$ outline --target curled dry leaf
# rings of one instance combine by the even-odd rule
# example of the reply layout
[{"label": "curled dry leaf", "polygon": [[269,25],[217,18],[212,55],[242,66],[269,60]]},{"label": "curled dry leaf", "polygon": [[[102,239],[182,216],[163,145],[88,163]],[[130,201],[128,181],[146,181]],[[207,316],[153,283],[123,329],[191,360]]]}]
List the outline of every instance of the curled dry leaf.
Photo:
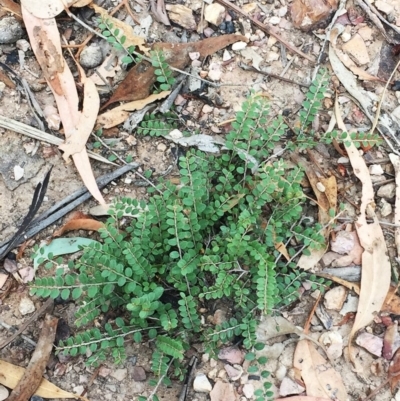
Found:
[{"label": "curled dry leaf", "polygon": [[167,97],[170,93],[170,91],[164,91],[157,94],[153,94],[144,99],[132,101],[124,104],[108,111],[107,111],[98,117],[97,122],[103,126],[103,128],[107,129],[115,126],[125,121],[129,116],[130,112],[142,109],[149,104],[157,100]]},{"label": "curled dry leaf", "polygon": [[[88,189],[99,203],[105,203],[95,181],[86,150],[84,146],[87,138],[94,124],[97,115],[99,102],[97,91],[93,82],[83,76],[85,87],[84,111],[78,112],[79,100],[73,76],[62,54],[59,32],[54,18],[42,19],[36,17],[26,9],[23,1],[22,10],[24,21],[31,43],[32,48],[41,67],[44,75],[54,95],[67,139],[70,143],[62,146],[68,154],[72,154],[73,159],[83,181]],[[89,106],[89,101],[94,102]]]},{"label": "curled dry leaf", "polygon": [[[165,43],[156,43],[152,46],[152,50],[159,50],[163,51],[167,62],[171,67],[182,69],[186,67],[191,61],[188,53],[200,52],[200,57],[203,58],[213,54],[229,45],[238,41],[248,41],[248,39],[241,35],[231,34],[210,38],[196,42],[175,44]],[[116,102],[123,101],[130,101],[144,99],[150,96],[151,88],[156,81],[155,68],[147,61],[143,60],[132,68],[111,97],[106,104],[101,107],[103,109]]]},{"label": "curled dry leaf", "polygon": [[[347,146],[347,152],[355,174],[362,184],[362,195],[360,209],[360,214],[355,225],[361,246],[365,249],[362,255],[362,269],[361,288],[357,313],[353,327],[349,337],[349,352],[351,360],[354,364],[354,354],[351,350],[351,343],[353,338],[357,331],[369,324],[373,320],[375,315],[381,310],[390,287],[391,268],[386,245],[382,230],[374,211],[374,190],[369,172],[364,160],[355,146],[349,136],[350,146]],[[340,112],[337,98],[335,104],[335,111],[336,119],[339,129],[346,131]],[[368,209],[368,216],[373,218],[373,223],[367,224],[366,213]]]},{"label": "curled dry leaf", "polygon": [[297,345],[294,356],[294,367],[301,371],[301,376],[306,386],[307,395],[315,397],[319,397],[327,399],[342,401],[348,401],[348,396],[340,375],[335,371],[328,361],[325,360],[318,352],[310,341],[302,340]]},{"label": "curled dry leaf", "polygon": [[[42,378],[40,385],[34,394],[40,397],[54,399],[80,399],[84,401],[88,401],[87,398],[74,394],[67,392],[56,386],[47,380]],[[14,389],[24,374],[25,369],[7,362],[0,360],[0,383],[6,387]]]},{"label": "curled dry leaf", "polygon": [[0,0],[0,15],[3,10],[7,12],[11,12],[12,13],[20,18],[22,18],[21,6],[13,1],[11,0]]},{"label": "curled dry leaf", "polygon": [[53,237],[58,237],[69,231],[78,230],[82,229],[83,230],[89,230],[98,231],[99,229],[104,227],[104,223],[98,221],[91,218],[87,215],[81,212],[73,212],[69,217],[64,225],[59,229],[54,232]]},{"label": "curled dry leaf", "polygon": [[127,47],[134,46],[144,53],[144,54],[149,55],[149,48],[145,44],[145,39],[134,34],[132,26],[120,20],[109,15],[107,11],[103,8],[91,2],[90,6],[96,13],[101,15],[101,18],[112,23],[113,25],[113,29],[119,29],[123,34],[126,38],[124,45]]}]

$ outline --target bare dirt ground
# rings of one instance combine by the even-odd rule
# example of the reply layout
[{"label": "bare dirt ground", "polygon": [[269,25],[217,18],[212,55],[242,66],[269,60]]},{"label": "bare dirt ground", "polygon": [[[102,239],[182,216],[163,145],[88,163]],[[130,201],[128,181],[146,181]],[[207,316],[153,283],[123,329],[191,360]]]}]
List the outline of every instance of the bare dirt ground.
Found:
[{"label": "bare dirt ground", "polygon": [[[219,51],[203,62],[200,67],[206,78],[211,64],[215,63],[222,72],[217,82],[223,84],[219,89],[208,87],[207,97],[219,100],[220,107],[184,92],[177,98],[176,105],[190,132],[197,129],[202,133],[222,136],[226,133],[220,123],[232,119],[251,90],[262,93],[271,100],[271,115],[289,110],[289,122],[296,124],[296,113],[304,99],[306,88],[295,84],[309,85],[314,67],[309,61],[290,52],[271,35],[266,35],[246,18],[233,14],[235,31],[248,37],[250,51],[227,49]],[[56,146],[35,140],[0,127],[0,242],[11,237],[27,213],[36,185],[42,181],[49,168],[53,167],[51,179],[40,213],[81,187],[82,182],[73,163],[66,164]],[[150,365],[151,343],[138,345],[132,343],[127,346],[127,359],[121,367],[106,361],[99,373],[85,365],[85,358],[51,357],[45,377],[65,390],[80,394],[88,386],[87,396],[90,401],[111,400],[136,400],[139,395],[148,396],[153,389],[146,381],[151,375]],[[350,401],[365,400],[386,378],[390,361],[378,353],[374,354],[358,346],[358,359],[366,369],[361,373],[354,370],[349,360],[347,344],[357,308],[358,295],[343,287],[343,294],[333,296],[337,302],[333,307],[325,302],[325,310],[311,319],[310,337],[318,341],[323,333],[339,333],[339,354],[332,366],[342,377]],[[375,24],[355,2],[348,0],[344,9],[360,22],[345,24],[340,45],[352,57],[360,68],[380,78],[380,82],[358,81],[373,99],[376,112],[378,101],[399,54],[385,56],[386,46],[393,50],[395,41],[390,45]],[[235,4],[252,12],[259,20],[269,24],[287,42],[316,58],[323,51],[325,26],[306,33],[294,27],[290,12],[291,0],[272,0],[250,3],[238,0]],[[121,126],[108,134],[119,141],[119,155],[124,158],[130,155],[140,166],[139,173],[151,169],[156,177],[176,163],[172,144],[163,138],[145,137],[127,133]],[[270,371],[276,398],[304,393],[305,389],[297,371],[292,364],[298,337],[293,335],[268,338],[266,347],[261,353],[269,358],[265,368]],[[203,354],[203,344],[197,344],[190,350],[200,358],[196,373],[205,373],[213,384],[219,380],[231,382],[236,390],[235,397],[213,396],[212,401],[242,401],[256,399],[251,393],[260,386],[260,381],[246,373],[246,361],[240,378],[232,380],[224,362],[210,359]],[[34,96],[42,108],[55,105],[54,99],[41,74],[40,68],[31,49],[20,51],[23,67],[18,57],[10,61],[16,46],[15,42],[0,45],[0,60],[35,89]],[[371,172],[377,194],[375,199],[379,221],[394,223],[394,195],[378,191],[394,182],[394,171],[388,157],[388,147],[383,145],[370,151],[364,156],[369,165],[382,166],[382,173]],[[351,98],[332,71],[329,58],[325,52],[322,65],[330,70],[331,80],[330,91],[324,100],[324,108],[319,115],[319,130],[326,131],[333,112],[334,88],[344,110],[346,127],[370,127],[369,122],[356,102]],[[146,40],[150,42],[165,41],[173,42],[197,41],[203,37],[194,30],[183,29],[177,22],[169,28],[156,21],[145,1],[131,1],[131,6],[140,21],[152,16]],[[15,282],[7,293],[0,292],[0,321],[19,328],[31,315],[21,315],[20,306],[23,299],[31,300],[36,311],[44,301],[29,295],[29,288]],[[0,93],[0,115],[30,125],[36,126],[30,107],[19,89],[2,85]],[[102,192],[108,204],[119,195],[140,199],[146,196],[146,188],[135,184],[142,179],[131,172],[106,187]],[[340,199],[345,209],[344,217],[355,219],[362,187],[347,173],[339,184]],[[349,170],[349,160],[331,147],[321,145],[314,154],[316,163],[340,178],[342,168]],[[19,337],[0,351],[0,359],[26,367],[35,346]],[[284,312],[284,317],[303,328],[315,301],[315,295],[308,292],[301,300]],[[398,262],[394,240],[396,228],[382,225],[392,263],[393,276],[398,278]],[[85,30],[64,15],[58,21],[60,33],[72,29],[72,39],[80,44],[86,34]],[[383,109],[400,120],[400,89],[387,91]],[[379,0],[379,9],[389,10],[385,16],[400,30],[400,7],[395,1]],[[53,313],[64,320],[73,332],[75,304],[71,303],[56,305]],[[161,387],[157,393],[160,400],[178,400],[182,384],[174,381],[170,388]],[[383,337],[386,330],[385,320],[378,317],[367,327],[366,332],[375,336],[370,342]],[[266,76],[257,71],[246,71],[240,66],[241,62],[255,66],[268,74],[280,74],[290,64],[283,77],[294,82],[286,82]],[[49,238],[63,222],[59,221],[35,237],[29,248]],[[400,400],[400,392],[391,391],[387,385],[376,396],[376,400]],[[202,2],[188,0],[180,2],[190,9],[199,24]],[[96,178],[116,168],[98,161],[91,162]],[[191,384],[186,401],[210,400],[209,393],[194,392]],[[37,339],[41,325],[40,321],[29,326],[23,334],[30,339]],[[85,213],[97,204],[93,199],[77,208]],[[121,20],[134,24],[127,13],[123,9],[115,15]],[[127,73],[121,70],[111,82],[114,89]],[[28,251],[19,262],[21,267],[31,265]],[[0,327],[0,343],[10,335],[10,330]],[[317,218],[316,203],[307,205],[309,213]],[[119,1],[105,1],[101,6],[109,9],[116,6]],[[16,180],[15,165],[24,169],[23,177]],[[329,316],[331,331],[324,323],[323,312]],[[362,42],[361,50],[351,42],[354,37]],[[398,313],[384,315],[397,323]],[[16,40],[29,39],[23,29]],[[225,33],[211,24],[215,36]],[[108,149],[96,150],[107,158]],[[1,18],[8,18],[11,14],[5,9]],[[227,13],[223,20],[232,21],[232,15]],[[169,177],[178,175],[174,166]],[[89,141],[89,149],[96,142],[92,137]],[[145,378],[139,376],[138,369],[145,372]],[[63,134],[54,130],[56,135],[63,139]],[[333,339],[327,339],[326,345],[331,345]],[[85,68],[89,76],[94,70]],[[283,384],[290,382],[289,391]],[[39,269],[38,274],[49,274]],[[77,234],[88,236],[85,231]],[[399,79],[399,71],[394,79]]]}]

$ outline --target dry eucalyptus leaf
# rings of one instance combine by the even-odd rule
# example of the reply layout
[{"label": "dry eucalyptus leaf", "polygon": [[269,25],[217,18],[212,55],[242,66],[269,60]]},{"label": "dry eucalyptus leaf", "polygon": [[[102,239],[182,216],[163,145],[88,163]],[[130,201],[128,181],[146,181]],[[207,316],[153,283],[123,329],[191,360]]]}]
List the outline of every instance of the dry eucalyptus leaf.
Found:
[{"label": "dry eucalyptus leaf", "polygon": [[36,17],[46,19],[55,17],[63,11],[67,7],[73,6],[76,7],[82,7],[90,3],[92,1],[90,0],[30,0],[21,0],[21,3],[26,9],[28,11]]},{"label": "dry eucalyptus leaf", "polygon": [[[73,76],[62,54],[60,35],[54,18],[43,19],[35,17],[22,5],[22,12],[26,29],[30,38],[31,46],[40,65],[44,75],[54,95],[66,136],[69,141],[73,134],[83,135],[81,139],[75,137],[72,149],[66,148],[68,153],[72,154],[73,159],[84,183],[93,196],[100,203],[105,203],[96,183],[84,145],[88,130],[94,123],[98,108],[92,106],[92,111],[88,104],[89,98],[86,99],[83,113],[79,112],[79,100]],[[97,105],[98,94],[94,84],[91,80],[85,90],[87,95]],[[83,143],[83,149],[78,150]]]},{"label": "dry eucalyptus leaf", "polygon": [[[0,383],[6,387],[14,389],[23,375],[25,371],[25,369],[7,362],[0,360]],[[88,399],[84,397],[64,391],[47,380],[43,379],[39,387],[34,394],[41,397],[45,398],[56,399],[58,398],[63,399],[79,399],[84,401],[88,401]]]},{"label": "dry eucalyptus leaf", "polygon": [[97,118],[97,123],[102,124],[103,128],[107,129],[115,126],[125,121],[129,117],[129,113],[136,110],[140,110],[149,104],[157,100],[162,99],[166,97],[170,94],[170,91],[164,91],[157,94],[153,94],[149,96],[145,99],[137,100],[132,101],[105,112]]}]

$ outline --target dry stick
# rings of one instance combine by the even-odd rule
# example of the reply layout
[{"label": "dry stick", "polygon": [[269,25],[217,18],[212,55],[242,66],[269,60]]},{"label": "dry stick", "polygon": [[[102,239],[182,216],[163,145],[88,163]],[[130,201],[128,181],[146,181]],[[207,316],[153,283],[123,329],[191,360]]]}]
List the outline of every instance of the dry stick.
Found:
[{"label": "dry stick", "polygon": [[47,314],[44,320],[37,346],[27,367],[22,377],[7,399],[9,401],[26,401],[33,395],[40,385],[42,381],[44,372],[52,350],[55,338],[58,319],[51,315]]},{"label": "dry stick", "polygon": [[37,321],[40,316],[53,306],[54,302],[52,298],[48,298],[39,310],[38,310],[21,326],[17,332],[16,332],[10,337],[3,341],[0,345],[0,350],[9,344],[23,332],[26,330],[26,329],[32,322]]},{"label": "dry stick", "polygon": [[[393,154],[388,154],[394,168],[395,173],[396,193],[395,213],[394,218],[394,223],[400,226],[400,156]],[[398,257],[400,257],[400,228],[396,226],[395,233],[395,243]]]},{"label": "dry stick", "polygon": [[100,370],[101,369],[103,365],[100,365],[93,373],[87,384],[81,394],[81,397],[85,396],[88,390],[93,383],[95,379],[96,379],[99,374]]},{"label": "dry stick", "polygon": [[249,19],[254,24],[263,31],[268,34],[274,37],[285,46],[288,50],[301,56],[306,59],[315,64],[315,59],[308,55],[303,52],[290,44],[276,33],[274,32],[268,27],[264,24],[250,16],[239,7],[227,0],[216,0],[220,3],[226,7],[231,9],[245,17]]},{"label": "dry stick", "polygon": [[259,70],[252,66],[250,66],[242,62],[239,62],[238,65],[240,67],[244,70],[257,72],[268,77],[274,78],[282,81],[296,85],[307,88],[311,85],[307,84],[299,83],[287,78],[282,77],[282,76],[270,73],[265,72],[261,70]]}]

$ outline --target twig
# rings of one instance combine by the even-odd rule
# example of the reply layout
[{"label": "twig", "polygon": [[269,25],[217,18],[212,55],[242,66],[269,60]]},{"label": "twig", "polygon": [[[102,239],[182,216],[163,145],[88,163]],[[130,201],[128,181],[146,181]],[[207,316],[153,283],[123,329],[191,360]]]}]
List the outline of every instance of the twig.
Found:
[{"label": "twig", "polygon": [[197,361],[197,357],[193,356],[190,361],[189,366],[190,370],[186,373],[186,376],[179,396],[178,401],[184,401],[186,400],[187,392],[189,387],[189,383],[192,376],[196,367]]},{"label": "twig", "polygon": [[[42,131],[28,125],[6,117],[1,115],[0,116],[0,127],[25,135],[31,138],[58,146],[64,143],[64,140],[55,136]],[[87,150],[89,157],[104,163],[116,166],[118,165],[112,162],[111,162],[105,158],[89,150]]]},{"label": "twig", "polygon": [[101,369],[103,365],[100,365],[93,373],[84,389],[81,394],[81,397],[85,396],[85,395],[92,384],[99,374],[100,370]]},{"label": "twig", "polygon": [[[128,164],[123,158],[118,155],[118,153],[111,149],[110,146],[105,143],[100,136],[95,136],[97,140],[113,154],[119,160],[124,164]],[[137,175],[145,181],[151,186],[160,194],[162,194],[162,191],[161,191],[149,180],[144,176],[138,172],[136,170],[135,174]]]},{"label": "twig", "polygon": [[153,396],[156,394],[157,390],[160,385],[162,381],[165,377],[167,375],[168,371],[170,368],[174,360],[174,358],[172,358],[168,365],[166,372],[160,377],[155,387],[151,393],[147,398],[146,401],[151,401],[153,400]]},{"label": "twig", "polygon": [[374,4],[373,6],[369,0],[364,0],[364,1],[367,5],[378,18],[384,23],[391,28],[397,33],[400,34],[400,28],[388,22],[380,13],[375,7]]},{"label": "twig", "polygon": [[29,325],[33,322],[36,322],[42,314],[51,309],[54,303],[53,299],[49,298],[48,298],[42,306],[22,325],[21,326],[18,331],[17,331],[12,335],[1,343],[0,345],[0,349],[2,349],[13,341],[23,332],[24,332]]},{"label": "twig", "polygon": [[22,377],[7,399],[9,401],[26,401],[31,397],[40,385],[42,378],[44,372],[52,350],[57,328],[58,319],[48,314],[44,320],[37,346],[27,367]]},{"label": "twig", "polygon": [[226,7],[231,9],[238,13],[247,18],[255,25],[263,31],[269,35],[274,37],[286,47],[290,51],[299,55],[308,60],[315,65],[315,59],[308,55],[303,52],[290,44],[280,36],[271,29],[264,24],[250,16],[239,7],[227,0],[216,0],[220,3]]},{"label": "twig", "polygon": [[[36,347],[37,343],[30,338],[22,334],[21,333],[21,338],[25,340],[28,343],[35,347]],[[13,327],[4,322],[0,321],[0,325],[7,330],[11,331],[11,332],[13,331]]]},{"label": "twig", "polygon": [[274,78],[282,81],[296,85],[307,88],[311,85],[307,84],[299,83],[287,78],[282,77],[282,76],[271,73],[268,73],[261,70],[259,70],[252,66],[250,66],[242,62],[239,62],[238,65],[240,67],[244,70],[257,72],[268,77]]}]

